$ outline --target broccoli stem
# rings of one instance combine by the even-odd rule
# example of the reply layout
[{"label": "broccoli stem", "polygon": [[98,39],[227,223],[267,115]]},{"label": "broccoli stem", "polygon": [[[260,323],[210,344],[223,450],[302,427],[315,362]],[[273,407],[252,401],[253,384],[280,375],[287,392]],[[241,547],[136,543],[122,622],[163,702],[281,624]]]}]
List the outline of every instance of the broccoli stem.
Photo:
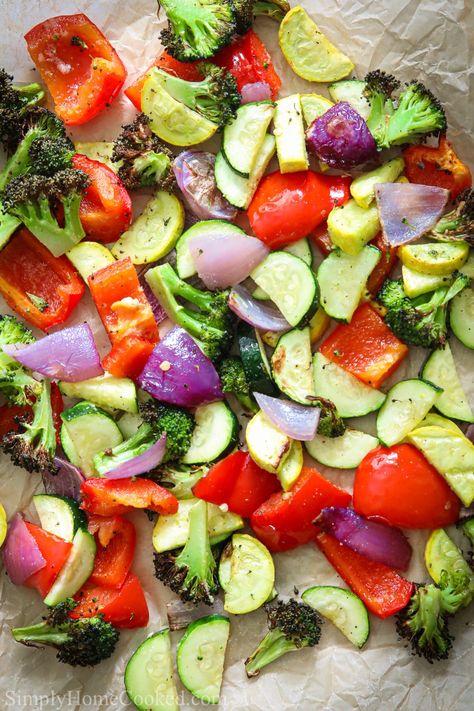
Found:
[{"label": "broccoli stem", "polygon": [[44,133],[36,130],[30,130],[21,142],[13,155],[9,158],[0,174],[0,192],[3,191],[8,182],[13,178],[23,174],[27,172],[30,162],[29,155],[29,151],[34,140]]},{"label": "broccoli stem", "polygon": [[25,424],[25,432],[22,436],[30,441],[36,446],[42,447],[53,456],[56,448],[56,435],[51,404],[51,386],[49,382],[45,380],[43,384],[39,398],[36,402],[34,408],[34,416],[31,424]]},{"label": "broccoli stem", "polygon": [[51,627],[47,622],[42,622],[37,624],[26,627],[12,629],[12,635],[16,641],[32,646],[39,645],[45,645],[54,647],[58,647],[67,642],[69,637],[66,631],[62,631],[58,628]]},{"label": "broccoli stem", "polygon": [[133,436],[113,448],[99,453],[94,456],[94,465],[99,475],[103,476],[107,472],[132,459],[142,454],[155,444],[158,438],[154,433],[151,425],[144,423],[139,428]]},{"label": "broccoli stem", "polygon": [[262,668],[289,652],[296,651],[298,648],[293,641],[288,639],[280,629],[277,628],[269,631],[249,658],[245,661],[245,668],[248,677],[252,677],[257,676]]},{"label": "broccoli stem", "polygon": [[183,549],[176,559],[176,567],[187,567],[188,571],[184,583],[184,587],[197,578],[199,581],[208,582],[209,587],[213,587],[213,582],[214,572],[217,565],[210,545],[208,529],[208,514],[207,503],[203,501],[198,501],[191,509],[189,517],[189,531],[187,541]]}]

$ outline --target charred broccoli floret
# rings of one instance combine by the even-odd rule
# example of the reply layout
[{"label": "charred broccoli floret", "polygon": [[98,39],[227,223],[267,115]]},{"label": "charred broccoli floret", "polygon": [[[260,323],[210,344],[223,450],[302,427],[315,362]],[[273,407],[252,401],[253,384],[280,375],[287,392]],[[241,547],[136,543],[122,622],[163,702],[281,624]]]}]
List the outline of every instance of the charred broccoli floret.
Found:
[{"label": "charred broccoli floret", "polygon": [[290,9],[289,3],[284,0],[231,0],[236,23],[236,32],[239,34],[245,34],[252,26],[254,17],[261,15],[267,16],[279,22],[281,22]]},{"label": "charred broccoli floret", "polygon": [[42,381],[40,391],[33,405],[33,416],[30,423],[26,419],[20,420],[21,432],[10,432],[4,435],[1,442],[1,446],[4,452],[8,454],[15,465],[22,467],[29,472],[37,472],[50,471],[56,474],[57,468],[54,463],[54,458],[56,451],[56,435],[51,404],[50,385],[48,381]]},{"label": "charred broccoli floret", "polygon": [[407,607],[397,615],[396,628],[400,636],[409,640],[414,654],[424,657],[430,663],[436,660],[447,659],[452,645],[453,638],[449,632],[449,616],[453,615],[473,598],[468,576],[458,573],[449,575],[443,570],[439,586],[434,584],[418,585]]},{"label": "charred broccoli floret", "polygon": [[365,78],[365,84],[364,94],[370,105],[370,112],[366,122],[368,127],[374,138],[379,149],[383,148],[384,144],[388,117],[393,114],[394,109],[392,97],[393,93],[399,88],[400,83],[395,77],[380,70],[376,70],[368,73]]},{"label": "charred broccoli floret", "polygon": [[234,395],[244,410],[250,413],[255,413],[259,409],[250,391],[249,385],[246,377],[241,358],[237,356],[230,356],[223,359],[218,368],[218,373],[221,381],[222,391],[225,393],[230,393]]},{"label": "charred broccoli floret", "polygon": [[19,139],[21,128],[21,119],[25,112],[39,103],[44,97],[44,89],[37,83],[32,83],[24,85],[15,85],[13,82],[13,77],[7,73],[4,69],[0,69],[0,141],[8,155],[15,150]]},{"label": "charred broccoli floret", "polygon": [[332,438],[342,436],[346,429],[345,423],[338,413],[337,409],[334,403],[326,399],[318,397],[311,397],[310,399],[313,406],[320,408],[320,417],[318,425],[317,433],[325,437]]},{"label": "charred broccoli floret", "polygon": [[386,280],[383,285],[377,297],[380,302],[387,310],[384,320],[393,332],[405,343],[426,348],[436,348],[443,347],[447,338],[447,305],[451,299],[469,284],[469,277],[459,274],[450,287],[441,287],[430,294],[426,294],[410,299],[404,292],[402,280]]},{"label": "charred broccoli floret", "polygon": [[456,202],[455,208],[440,219],[431,232],[431,237],[447,241],[466,241],[470,246],[474,246],[474,190],[468,189],[459,196]]},{"label": "charred broccoli floret", "polygon": [[248,678],[257,676],[262,668],[289,652],[297,651],[305,647],[318,645],[320,637],[322,620],[316,611],[307,604],[291,599],[287,602],[279,601],[275,604],[266,605],[269,631],[255,650],[245,662],[245,667]]},{"label": "charred broccoli floret", "polygon": [[48,136],[36,138],[32,143],[29,151],[29,155],[31,163],[31,172],[39,175],[48,176],[52,176],[59,171],[65,170],[71,167],[74,151],[74,147],[71,141],[66,137],[53,138]]},{"label": "charred broccoli floret", "polygon": [[166,453],[163,462],[178,461],[183,458],[190,446],[193,433],[195,426],[195,420],[192,414],[184,408],[155,400],[151,399],[140,405],[140,413],[145,422],[151,426],[154,434],[157,438],[163,434],[167,434]]},{"label": "charred broccoli floret", "polygon": [[216,555],[210,545],[208,527],[207,504],[200,500],[191,509],[189,517],[189,531],[186,544],[181,550],[156,553],[154,557],[155,574],[158,579],[178,594],[183,601],[190,601],[196,604],[203,603],[210,605],[214,602],[214,596],[219,590]]},{"label": "charred broccoli floret", "polygon": [[172,154],[153,133],[149,126],[149,118],[141,112],[131,124],[124,125],[120,134],[113,144],[112,161],[120,164],[118,175],[126,187],[131,190],[143,187],[159,187],[165,190],[174,188],[174,175],[171,169]]},{"label": "charred broccoli floret", "polygon": [[[22,222],[56,257],[62,255],[80,241],[85,234],[79,215],[80,205],[84,192],[90,184],[90,178],[84,172],[71,168],[56,172],[53,176],[26,174],[12,179],[5,188],[3,202],[6,210]],[[64,225],[60,224],[55,212],[56,208],[60,203],[64,214]]]},{"label": "charred broccoli floret", "polygon": [[179,463],[167,463],[158,467],[153,473],[152,478],[166,488],[170,490],[179,499],[186,499],[193,498],[193,494],[192,489],[195,485],[209,470],[209,465],[190,465]]},{"label": "charred broccoli floret", "polygon": [[[228,306],[228,290],[212,292],[202,291],[180,279],[170,264],[164,264],[147,271],[147,280],[152,290],[171,320],[186,330],[197,342],[208,357],[212,360],[217,361],[229,350],[233,337],[234,317]],[[184,300],[189,306],[181,304],[178,298]],[[195,309],[190,308],[191,304]]]},{"label": "charred broccoli floret", "polygon": [[166,50],[175,58],[183,62],[191,62],[212,57],[223,47],[229,44],[236,30],[236,23],[233,9],[229,0],[160,0],[159,6],[163,8],[167,16],[168,22],[168,27],[160,33],[161,40]]},{"label": "charred broccoli floret", "polygon": [[102,615],[86,618],[72,619],[68,616],[69,612],[75,608],[77,604],[74,600],[69,599],[50,610],[49,615],[40,623],[26,627],[12,628],[12,634],[15,640],[27,646],[37,647],[50,646],[56,649],[58,661],[74,666],[93,666],[110,657],[113,653],[119,637],[119,633],[112,624],[104,621]]},{"label": "charred broccoli floret", "polygon": [[241,97],[235,79],[227,70],[210,63],[200,63],[199,68],[204,77],[202,81],[188,81],[172,75],[160,69],[155,69],[154,74],[163,85],[167,92],[176,100],[184,104],[189,108],[199,113],[214,123],[222,127],[232,120],[241,102]]}]

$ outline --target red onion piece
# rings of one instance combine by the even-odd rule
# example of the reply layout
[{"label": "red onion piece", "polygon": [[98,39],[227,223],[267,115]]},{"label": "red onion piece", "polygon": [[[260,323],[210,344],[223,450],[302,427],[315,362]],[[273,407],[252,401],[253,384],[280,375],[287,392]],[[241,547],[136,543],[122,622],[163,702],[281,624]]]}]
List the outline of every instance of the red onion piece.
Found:
[{"label": "red onion piece", "polygon": [[166,434],[163,434],[158,441],[141,454],[127,461],[120,464],[108,472],[104,472],[103,476],[108,479],[114,480],[128,478],[146,473],[157,467],[162,461],[166,451]]},{"label": "red onion piece", "polygon": [[[140,274],[139,280],[145,295],[152,309],[155,320],[158,325],[164,321],[167,317],[166,312],[153,292],[146,279],[146,270]],[[150,265],[149,264],[150,268],[154,265]]]},{"label": "red onion piece", "polygon": [[70,327],[49,335],[29,345],[11,345],[3,347],[4,351],[23,365],[53,380],[62,380],[66,382],[77,382],[98,376],[104,373],[100,359],[89,324],[84,324]]},{"label": "red onion piece", "polygon": [[190,252],[194,261],[198,274],[208,289],[215,289],[224,288],[235,285],[246,279],[254,268],[258,266],[269,253],[268,249],[259,239],[243,234],[228,234],[224,229],[221,235],[211,234],[192,237],[188,243]]},{"label": "red onion piece", "polygon": [[80,469],[65,459],[64,457],[56,456],[54,459],[54,463],[58,469],[56,475],[46,470],[42,474],[42,478],[46,493],[51,495],[64,496],[79,501],[80,499],[80,488],[85,479]]},{"label": "red onion piece", "polygon": [[309,407],[293,402],[272,397],[258,392],[252,393],[261,409],[272,423],[285,434],[293,439],[301,441],[311,441],[315,437],[320,417],[320,408],[314,407]]},{"label": "red onion piece", "polygon": [[173,168],[178,185],[190,210],[196,214],[201,220],[213,219],[234,220],[238,213],[237,209],[228,203],[217,187],[214,174],[215,155],[208,152],[188,150],[178,155],[173,164]]},{"label": "red onion piece", "polygon": [[315,119],[308,129],[306,137],[309,146],[320,160],[333,168],[346,169],[365,163],[376,155],[377,149],[375,141],[364,120],[346,101],[336,104],[321,116]]},{"label": "red onion piece", "polygon": [[384,236],[390,245],[397,246],[415,241],[432,228],[442,215],[449,198],[449,191],[443,188],[411,183],[386,183],[375,185],[375,192],[378,210]]},{"label": "red onion piece", "polygon": [[243,285],[238,285],[233,288],[230,293],[228,303],[229,307],[240,319],[256,328],[266,331],[281,332],[292,329],[290,325],[283,316],[276,306],[254,299],[248,290]]},{"label": "red onion piece", "polygon": [[204,354],[196,343],[184,329],[177,327],[173,327],[154,349],[138,379],[139,386],[154,397],[165,402],[185,407],[196,407],[203,404],[223,399],[223,395],[219,377],[213,364]]},{"label": "red onion piece", "polygon": [[244,104],[269,100],[272,100],[272,90],[268,83],[264,82],[252,82],[244,85],[241,90],[241,103]]},{"label": "red onion piece", "polygon": [[21,585],[32,575],[46,566],[46,561],[42,555],[38,546],[20,514],[16,514],[9,526],[6,539],[2,551],[5,568],[11,580],[14,584]]},{"label": "red onion piece", "polygon": [[353,550],[370,559],[400,570],[407,570],[411,558],[412,549],[406,537],[400,529],[377,522],[366,520],[350,508],[328,507],[322,510],[320,516],[315,520],[316,525]]}]

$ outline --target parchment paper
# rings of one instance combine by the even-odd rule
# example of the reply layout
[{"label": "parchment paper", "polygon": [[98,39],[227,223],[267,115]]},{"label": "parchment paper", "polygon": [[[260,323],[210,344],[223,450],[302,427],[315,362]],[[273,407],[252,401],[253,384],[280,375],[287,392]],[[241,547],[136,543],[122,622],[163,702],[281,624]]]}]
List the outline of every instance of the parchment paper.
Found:
[{"label": "parchment paper", "polygon": [[[263,611],[233,619],[220,707],[229,711],[299,711],[365,709],[369,711],[426,709],[448,711],[473,709],[472,652],[474,637],[471,619],[472,612],[468,610],[457,615],[453,628],[457,638],[450,661],[433,666],[412,657],[396,637],[393,622],[371,618],[371,636],[363,651],[356,651],[330,623],[325,623],[320,646],[284,657],[255,680],[246,680],[242,662],[267,630]],[[474,78],[472,66],[474,25],[471,0],[301,0],[331,40],[353,58],[360,77],[370,68],[384,67],[404,80],[416,78],[424,79],[446,106],[450,127],[449,135],[464,158],[474,164],[474,113],[472,109]],[[8,628],[37,620],[45,609],[35,592],[11,585],[3,569],[0,573],[1,628],[0,703],[2,708],[117,711],[130,705],[123,688],[124,663],[142,640],[166,623],[165,602],[170,595],[152,575],[151,525],[141,512],[132,517],[139,530],[139,550],[133,567],[145,586],[151,614],[149,628],[123,632],[115,656],[92,670],[72,669],[55,661],[53,652],[29,649],[13,642]],[[0,63],[22,80],[34,76],[22,34],[39,21],[56,14],[84,12],[106,33],[128,67],[130,81],[149,65],[159,50],[155,0],[124,2],[113,0],[0,0],[0,18],[2,30]],[[278,589],[285,596],[314,584],[341,584],[341,580],[312,545],[275,557]],[[35,520],[29,498],[40,487],[39,478],[0,460],[0,496],[10,519],[16,511],[25,510]],[[261,17],[255,25],[270,49],[277,69],[284,81],[282,95],[301,90],[326,94],[324,85],[310,85],[292,74],[277,45],[277,24]],[[124,97],[99,118],[73,134],[91,140],[114,138],[121,123],[135,113]],[[452,345],[465,387],[474,406],[473,354],[452,338]],[[411,535],[415,555],[408,577],[421,581],[427,579],[422,560],[425,533]],[[87,298],[72,319],[74,323],[88,318],[103,348],[108,344]],[[410,362],[396,373],[396,380],[417,372],[422,353],[411,355]],[[318,468],[335,481],[350,489],[354,475]],[[183,709],[205,706],[179,687]],[[354,426],[373,432],[373,418],[357,419]]]}]

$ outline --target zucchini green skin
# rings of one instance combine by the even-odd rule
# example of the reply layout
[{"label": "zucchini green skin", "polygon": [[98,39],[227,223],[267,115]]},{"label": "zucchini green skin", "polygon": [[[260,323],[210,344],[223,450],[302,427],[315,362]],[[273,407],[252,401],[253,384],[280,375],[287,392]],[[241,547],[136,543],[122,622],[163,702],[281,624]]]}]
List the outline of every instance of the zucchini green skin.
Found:
[{"label": "zucchini green skin", "polygon": [[434,405],[439,412],[449,418],[460,420],[470,423],[474,423],[474,414],[470,406],[459,377],[449,343],[442,349],[434,350],[427,358],[421,369],[420,377],[441,389],[435,400]]},{"label": "zucchini green skin", "polygon": [[[139,711],[179,711],[179,701],[173,674],[173,665],[171,651],[170,633],[168,628],[163,628],[142,642],[130,658],[126,666],[124,676],[124,682],[127,695]],[[154,699],[154,703],[150,703],[150,699]]]},{"label": "zucchini green skin", "polygon": [[451,328],[454,334],[463,345],[470,349],[474,349],[474,290],[468,287],[458,294],[450,303],[450,322]]},{"label": "zucchini green skin", "polygon": [[245,373],[251,392],[259,392],[270,396],[276,394],[277,390],[271,377],[268,362],[266,363],[254,328],[242,322],[238,326],[237,334],[240,353]]}]

